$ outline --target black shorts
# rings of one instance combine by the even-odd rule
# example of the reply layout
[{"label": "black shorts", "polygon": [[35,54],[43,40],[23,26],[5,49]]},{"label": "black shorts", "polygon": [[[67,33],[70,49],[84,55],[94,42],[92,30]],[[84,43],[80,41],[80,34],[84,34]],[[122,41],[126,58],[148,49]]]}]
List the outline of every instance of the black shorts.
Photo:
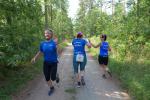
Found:
[{"label": "black shorts", "polygon": [[55,63],[56,62],[51,63],[46,61],[44,61],[43,71],[45,76],[46,81],[53,80],[51,81],[55,81],[56,80],[57,66],[57,62]]},{"label": "black shorts", "polygon": [[108,65],[108,56],[98,56],[99,65],[100,64]]}]

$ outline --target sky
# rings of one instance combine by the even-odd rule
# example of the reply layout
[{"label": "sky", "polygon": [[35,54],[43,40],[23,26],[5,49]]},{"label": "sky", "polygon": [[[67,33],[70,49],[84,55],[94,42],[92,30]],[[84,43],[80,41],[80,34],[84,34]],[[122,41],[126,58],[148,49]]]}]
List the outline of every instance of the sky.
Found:
[{"label": "sky", "polygon": [[[72,17],[70,18],[75,19],[77,12],[77,11],[79,7],[79,0],[68,0],[69,2],[69,7],[68,11],[69,17]],[[102,9],[102,10],[108,14],[111,14],[112,12],[112,10],[111,3],[107,4],[105,4]],[[106,1],[112,1],[112,0],[103,0]],[[116,2],[118,2],[118,0],[114,0]],[[110,7],[109,8],[109,6],[110,6]]]},{"label": "sky", "polygon": [[[68,0],[69,2],[69,11],[68,9],[69,17],[71,17],[73,19],[76,17],[77,11],[79,7],[79,0]],[[109,14],[111,13],[111,8],[107,8],[105,11]],[[104,6],[102,10],[104,11],[105,7],[104,9]],[[105,0],[103,1],[107,1],[109,0]],[[118,0],[114,0],[116,1]]]},{"label": "sky", "polygon": [[68,13],[69,11],[69,17],[74,18],[75,18],[76,14],[77,14],[77,10],[79,7],[79,0],[68,0],[69,2],[69,8]]}]

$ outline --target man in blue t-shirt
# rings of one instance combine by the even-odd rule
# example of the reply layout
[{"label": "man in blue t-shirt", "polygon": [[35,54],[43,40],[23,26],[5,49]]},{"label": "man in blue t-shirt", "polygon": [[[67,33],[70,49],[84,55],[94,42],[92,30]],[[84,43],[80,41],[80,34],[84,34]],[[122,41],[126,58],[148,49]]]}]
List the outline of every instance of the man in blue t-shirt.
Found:
[{"label": "man in blue t-shirt", "polygon": [[[79,88],[82,82],[82,85],[85,85],[84,77],[84,73],[85,67],[87,61],[85,49],[86,44],[90,49],[91,46],[86,40],[82,39],[83,35],[83,34],[82,32],[78,32],[77,34],[77,38],[73,39],[72,44],[74,48],[73,55],[73,62],[74,72],[76,76],[77,80],[77,85]],[[78,68],[80,65],[80,74],[78,71],[79,68]]]},{"label": "man in blue t-shirt", "polygon": [[99,44],[95,46],[95,45],[91,43],[91,40],[90,43],[94,48],[98,48],[99,46],[99,53],[98,60],[100,65],[103,69],[103,73],[102,77],[105,79],[106,79],[106,75],[107,73],[112,77],[111,73],[108,67],[107,68],[108,62],[108,51],[111,51],[111,49],[108,43],[107,41],[106,43],[107,36],[104,34],[103,33],[100,37],[101,41],[101,43],[99,43]]},{"label": "man in blue t-shirt", "polygon": [[45,35],[44,33],[46,40],[42,42],[41,41],[40,48],[40,49],[33,59],[31,61],[33,64],[39,56],[43,54],[44,58],[44,62],[43,69],[44,75],[49,87],[50,87],[50,91],[48,93],[50,96],[54,91],[54,87],[52,83],[52,81],[55,81],[56,80],[57,66],[58,61],[57,58],[57,41],[54,41],[53,38],[53,34],[52,30],[45,30]]}]

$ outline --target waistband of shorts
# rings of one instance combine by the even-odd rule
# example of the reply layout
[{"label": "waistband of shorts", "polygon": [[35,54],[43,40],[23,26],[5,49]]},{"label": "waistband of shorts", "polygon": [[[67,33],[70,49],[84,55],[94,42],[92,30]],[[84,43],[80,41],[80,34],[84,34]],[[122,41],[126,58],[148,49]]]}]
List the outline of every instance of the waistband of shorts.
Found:
[{"label": "waistband of shorts", "polygon": [[101,57],[108,57],[108,55],[98,55]]}]

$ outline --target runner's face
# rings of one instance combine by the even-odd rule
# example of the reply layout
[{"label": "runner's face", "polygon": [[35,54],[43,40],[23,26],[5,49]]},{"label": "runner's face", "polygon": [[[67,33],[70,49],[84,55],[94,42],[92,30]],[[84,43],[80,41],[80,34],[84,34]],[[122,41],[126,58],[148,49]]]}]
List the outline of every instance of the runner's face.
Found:
[{"label": "runner's face", "polygon": [[45,31],[45,36],[46,40],[50,40],[52,38],[52,34],[50,34],[46,32]]}]

